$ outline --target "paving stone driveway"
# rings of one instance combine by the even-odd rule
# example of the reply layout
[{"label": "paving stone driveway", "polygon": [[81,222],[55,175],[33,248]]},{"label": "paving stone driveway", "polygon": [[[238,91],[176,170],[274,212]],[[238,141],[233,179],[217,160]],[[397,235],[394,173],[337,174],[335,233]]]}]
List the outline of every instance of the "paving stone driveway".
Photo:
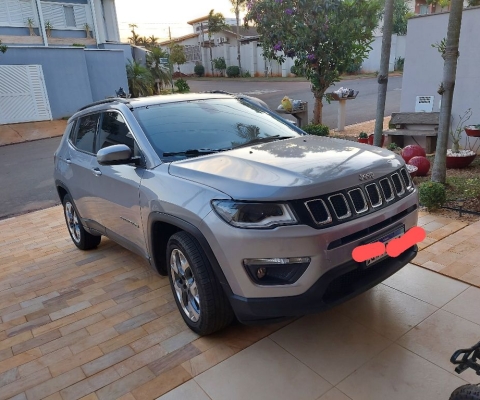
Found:
[{"label": "paving stone driveway", "polygon": [[167,279],[159,276],[151,270],[147,262],[105,238],[97,250],[85,253],[76,249],[67,233],[61,207],[55,207],[0,222],[0,399],[14,398],[31,400],[48,397],[54,399],[78,399],[89,395],[90,399],[113,399],[128,394],[127,399],[152,399],[163,394],[277,330],[283,325],[255,327],[234,326],[217,335],[201,338],[188,329],[177,310]]}]

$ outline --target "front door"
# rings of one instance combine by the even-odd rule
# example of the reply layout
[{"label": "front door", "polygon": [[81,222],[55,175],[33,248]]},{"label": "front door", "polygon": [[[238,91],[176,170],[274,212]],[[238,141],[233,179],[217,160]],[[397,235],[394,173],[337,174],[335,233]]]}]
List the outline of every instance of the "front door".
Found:
[{"label": "front door", "polygon": [[[100,165],[95,161],[94,169],[96,174],[92,190],[96,193],[94,219],[105,227],[107,235],[132,250],[144,256],[147,254],[141,219],[139,200],[139,192],[141,180],[144,173],[144,168],[132,164],[112,165]],[[130,147],[133,155],[140,155],[140,151],[121,113],[114,111],[102,112],[95,144],[95,151],[117,144],[124,144]]]}]

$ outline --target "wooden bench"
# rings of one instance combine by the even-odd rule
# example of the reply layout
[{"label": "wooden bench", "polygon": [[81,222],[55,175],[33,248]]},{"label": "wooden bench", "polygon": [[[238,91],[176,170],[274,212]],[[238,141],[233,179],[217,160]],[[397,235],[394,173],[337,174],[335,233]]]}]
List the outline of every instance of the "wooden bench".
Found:
[{"label": "wooden bench", "polygon": [[409,136],[415,139],[417,137],[424,137],[426,142],[425,150],[427,154],[435,153],[437,139],[439,119],[439,112],[407,112],[403,113],[393,113],[389,125],[389,129],[383,132],[388,137],[389,141],[394,143],[401,147],[404,147],[404,137]]}]

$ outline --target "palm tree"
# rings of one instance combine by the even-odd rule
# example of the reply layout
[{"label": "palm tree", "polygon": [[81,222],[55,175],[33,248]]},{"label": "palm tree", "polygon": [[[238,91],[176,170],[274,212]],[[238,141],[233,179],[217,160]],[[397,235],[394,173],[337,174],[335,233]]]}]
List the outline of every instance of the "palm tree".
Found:
[{"label": "palm tree", "polygon": [[158,46],[158,42],[159,38],[158,39],[155,35],[151,35],[148,39],[148,43],[150,47],[156,47]]},{"label": "palm tree", "polygon": [[213,34],[217,33],[224,29],[228,27],[225,22],[225,19],[222,13],[214,13],[213,9],[209,12],[207,25],[208,33],[210,58],[212,77],[214,73],[213,61],[212,48],[212,42],[211,44]]},{"label": "palm tree", "polygon": [[144,36],[140,38],[140,44],[146,47],[147,46],[149,45],[149,39],[145,36]]},{"label": "palm tree", "polygon": [[[171,77],[170,70],[168,67],[161,64],[160,61],[161,58],[167,58],[167,53],[159,47],[154,47],[149,52],[146,57],[146,65],[154,79],[158,82],[160,86],[166,85],[171,82]],[[160,90],[158,86],[157,89],[158,95]]]},{"label": "palm tree", "polygon": [[232,11],[235,13],[236,20],[236,24],[237,46],[237,52],[238,66],[241,74],[241,68],[240,35],[239,31],[240,27],[240,20],[239,13],[244,10],[247,2],[247,0],[230,0],[231,3],[233,7]]},{"label": "palm tree", "polygon": [[129,88],[132,97],[136,97],[145,96],[153,94],[153,79],[151,74],[149,70],[141,64],[135,61],[128,60],[130,62],[126,65]]},{"label": "palm tree", "polygon": [[132,32],[132,36],[128,38],[129,42],[134,45],[139,45],[141,42],[141,37],[133,31]]}]

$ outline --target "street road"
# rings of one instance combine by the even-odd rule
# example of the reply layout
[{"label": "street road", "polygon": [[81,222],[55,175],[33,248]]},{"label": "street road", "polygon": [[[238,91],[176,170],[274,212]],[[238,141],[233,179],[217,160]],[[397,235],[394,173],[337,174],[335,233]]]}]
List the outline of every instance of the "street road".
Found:
[{"label": "street road", "polygon": [[[309,122],[313,117],[314,98],[311,91],[309,82],[246,82],[233,79],[221,80],[215,82],[204,80],[195,80],[189,79],[188,83],[192,92],[214,90],[222,90],[232,93],[241,93],[257,97],[265,101],[272,110],[276,109],[285,95],[293,99],[308,101],[309,113]],[[329,91],[337,90],[341,86],[359,91],[357,98],[346,102],[346,124],[348,125],[375,119],[378,85],[375,78],[355,79],[345,80],[336,84]],[[390,77],[388,87],[385,115],[400,111],[400,102],[402,82],[402,77]],[[337,124],[338,103],[332,101],[330,105],[324,100],[323,115],[323,123],[331,128],[335,128]]]},{"label": "street road", "polygon": [[[53,155],[61,138],[54,138],[0,147],[0,219],[19,214],[44,208],[58,204],[58,200],[52,176],[53,170]],[[197,81],[188,79],[191,91],[224,90],[230,92],[247,94],[258,97],[265,101],[272,110],[276,109],[282,98],[286,95],[293,99],[299,99],[309,101],[310,120],[313,115],[313,99],[309,82],[248,82],[236,80],[208,81]],[[343,80],[333,90],[341,86],[360,91],[357,99],[347,102],[347,112],[346,121],[348,125],[374,119],[376,107],[377,90],[378,86],[375,79]],[[385,116],[400,110],[401,77],[392,77],[389,81]],[[331,105],[325,102],[323,111],[324,123],[331,127],[336,127],[337,110],[338,104],[333,101]]]}]

